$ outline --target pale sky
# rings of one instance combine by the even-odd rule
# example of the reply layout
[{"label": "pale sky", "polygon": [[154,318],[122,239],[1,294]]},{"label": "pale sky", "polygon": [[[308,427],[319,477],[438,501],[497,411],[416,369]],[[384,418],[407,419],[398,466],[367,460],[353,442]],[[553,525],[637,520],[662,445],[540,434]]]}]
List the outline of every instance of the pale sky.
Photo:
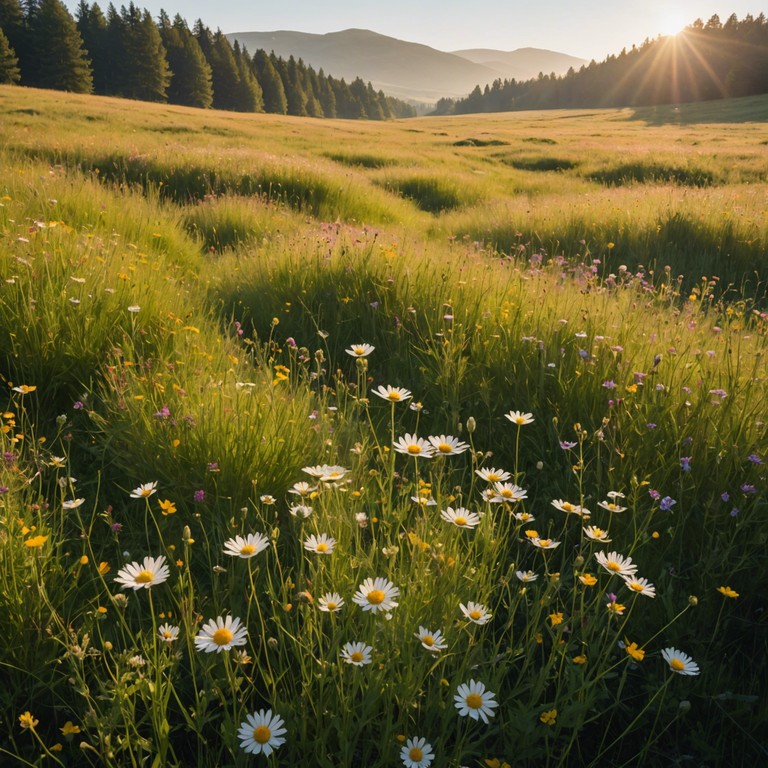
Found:
[{"label": "pale sky", "polygon": [[[599,61],[608,55],[662,34],[673,34],[697,18],[707,19],[717,12],[723,21],[734,12],[740,20],[748,13],[759,15],[764,0],[588,0],[473,0],[376,0],[285,0],[274,2],[254,2],[250,0],[229,0],[213,3],[202,0],[135,0],[137,6],[147,9],[156,17],[162,7],[172,18],[177,12],[191,24],[199,17],[212,29],[220,28],[225,33],[235,32],[288,30],[321,34],[356,27],[446,51],[468,48],[493,48],[507,51],[523,47],[543,48]],[[64,0],[73,14],[78,0]],[[112,0],[118,8],[129,0]],[[105,12],[109,0],[98,3]]]}]

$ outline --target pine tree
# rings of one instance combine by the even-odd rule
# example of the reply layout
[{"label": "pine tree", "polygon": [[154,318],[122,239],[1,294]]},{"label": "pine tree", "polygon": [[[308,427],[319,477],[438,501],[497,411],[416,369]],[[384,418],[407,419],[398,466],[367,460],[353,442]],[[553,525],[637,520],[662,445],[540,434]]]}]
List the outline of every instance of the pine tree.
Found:
[{"label": "pine tree", "polygon": [[318,86],[318,97],[322,107],[325,118],[333,118],[337,117],[337,107],[335,94],[331,84],[331,78],[326,76],[322,68],[317,72]]},{"label": "pine tree", "polygon": [[246,112],[264,112],[264,107],[262,89],[250,66],[250,58],[247,52],[240,48],[238,41],[235,41],[233,48],[233,55],[236,63],[238,75],[237,101],[236,110]]},{"label": "pine tree", "polygon": [[91,66],[83,46],[83,42],[73,18],[60,0],[41,0],[29,20],[31,49],[35,51],[34,66],[30,66],[29,83],[39,87],[85,93],[91,93],[93,85]]},{"label": "pine tree", "polygon": [[0,84],[14,84],[19,82],[20,78],[20,71],[18,67],[18,59],[10,45],[8,39],[3,32],[2,28],[0,28]]},{"label": "pine tree", "polygon": [[159,30],[148,11],[141,12],[132,1],[128,8],[121,8],[124,54],[128,63],[121,86],[122,95],[140,100],[164,102],[167,98],[167,91],[171,78],[171,74]]},{"label": "pine tree", "polygon": [[262,91],[265,111],[269,113],[282,114],[287,114],[287,100],[282,80],[270,58],[263,49],[258,49],[255,53],[252,60],[252,68],[259,82]]},{"label": "pine tree", "polygon": [[197,41],[180,15],[176,15],[172,24],[165,13],[161,12],[159,27],[163,43],[166,49],[168,62],[173,76],[168,89],[168,100],[172,103],[201,108],[209,108],[213,102],[212,78],[211,69]]},{"label": "pine tree", "polygon": [[217,109],[230,110],[236,110],[238,105],[239,77],[237,66],[231,46],[228,40],[219,30],[214,34],[198,20],[193,32],[211,68],[213,89],[213,107]]},{"label": "pine tree", "polygon": [[98,94],[108,94],[108,75],[111,65],[107,21],[98,4],[94,3],[90,8],[85,0],[81,0],[76,13],[77,27],[91,63],[93,74],[93,91]]},{"label": "pine tree", "polygon": [[288,114],[298,116],[306,116],[306,94],[303,87],[299,71],[299,67],[292,54],[288,60],[285,69],[285,74],[284,85],[288,106]]}]

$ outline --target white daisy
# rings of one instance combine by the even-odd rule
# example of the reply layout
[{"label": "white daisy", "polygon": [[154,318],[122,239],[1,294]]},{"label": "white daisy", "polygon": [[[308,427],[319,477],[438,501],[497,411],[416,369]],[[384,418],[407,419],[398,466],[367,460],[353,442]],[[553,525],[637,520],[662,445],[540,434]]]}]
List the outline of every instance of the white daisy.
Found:
[{"label": "white daisy", "polygon": [[381,385],[376,389],[371,391],[372,393],[384,399],[394,403],[398,402],[402,402],[412,397],[412,393],[406,389],[398,387],[393,387],[389,385],[385,387]]},{"label": "white daisy", "polygon": [[517,570],[516,573],[516,577],[522,582],[526,583],[535,581],[539,577],[536,573],[530,570],[526,571],[521,571]]},{"label": "white daisy", "polygon": [[115,577],[115,581],[121,584],[123,588],[131,588],[135,590],[143,588],[148,589],[167,580],[169,576],[169,569],[165,562],[166,558],[162,555],[156,558],[147,556],[141,563],[133,562],[120,569]]},{"label": "white daisy", "polygon": [[462,507],[455,509],[449,507],[445,510],[441,510],[441,517],[446,521],[453,524],[458,527],[463,528],[473,528],[480,524],[480,518],[477,513],[471,512]]},{"label": "white daisy", "polygon": [[371,657],[372,647],[362,642],[350,642],[345,644],[340,654],[342,659],[347,663],[356,666],[363,666],[371,663]]},{"label": "white daisy", "polygon": [[570,514],[574,514],[586,519],[590,517],[590,511],[583,507],[560,499],[556,499],[551,502],[552,506],[561,511]]},{"label": "white daisy", "polygon": [[396,452],[418,458],[431,458],[434,454],[434,449],[428,441],[415,435],[405,434],[405,436],[399,438],[393,443],[393,447]]},{"label": "white daisy", "polygon": [[204,625],[194,640],[197,650],[208,652],[219,652],[230,649],[235,646],[246,645],[247,629],[241,625],[241,620],[228,615],[225,619],[220,616],[215,620],[211,620]]},{"label": "white daisy", "polygon": [[290,514],[295,517],[302,518],[307,518],[312,514],[313,510],[311,506],[300,504],[295,504],[297,505],[292,505],[289,509]]},{"label": "white daisy", "polygon": [[440,630],[432,631],[420,625],[418,632],[414,634],[419,640],[424,648],[431,652],[438,653],[448,647]]},{"label": "white daisy", "polygon": [[333,538],[324,533],[317,536],[313,534],[306,539],[303,545],[306,550],[319,554],[329,555],[333,553],[336,542],[335,538]]},{"label": "white daisy", "polygon": [[523,524],[533,522],[536,518],[531,514],[527,512],[515,512],[514,516],[517,521]]},{"label": "white daisy", "polygon": [[412,496],[410,500],[421,506],[436,506],[437,504],[436,500],[430,496]]},{"label": "white daisy", "polygon": [[655,586],[646,579],[641,577],[632,576],[630,577],[623,577],[626,584],[629,589],[634,592],[649,597],[654,598],[656,595]]},{"label": "white daisy", "polygon": [[493,468],[482,468],[475,470],[475,473],[482,479],[490,483],[505,482],[511,478],[511,474],[505,470]]},{"label": "white daisy", "polygon": [[353,602],[362,607],[364,611],[370,611],[375,614],[380,611],[387,612],[398,605],[394,598],[399,597],[399,589],[388,580],[382,577],[376,577],[375,579],[367,578],[359,587],[353,598]]},{"label": "white daisy", "polygon": [[611,501],[598,501],[598,506],[607,510],[613,513],[620,513],[626,510],[628,507],[621,506]]},{"label": "white daisy", "polygon": [[446,435],[439,435],[437,436],[430,436],[427,438],[435,450],[435,455],[456,455],[462,453],[468,449],[469,445],[455,437]]},{"label": "white daisy", "polygon": [[343,599],[339,594],[334,592],[335,593],[326,593],[318,599],[318,609],[324,612],[334,613],[339,612],[345,603]]},{"label": "white daisy", "polygon": [[346,353],[353,357],[357,358],[366,357],[372,353],[375,349],[375,347],[366,343],[362,343],[358,344],[354,344],[349,348],[345,350]]},{"label": "white daisy", "polygon": [[615,491],[610,491],[605,494],[611,499],[624,498],[625,498],[625,494],[621,492]]},{"label": "white daisy", "polygon": [[267,757],[285,742],[284,736],[286,732],[283,719],[279,716],[273,714],[271,709],[263,710],[246,715],[246,721],[241,723],[238,733],[241,748],[247,753],[254,754],[263,754]]},{"label": "white daisy", "polygon": [[313,486],[306,482],[302,481],[294,484],[288,491],[290,494],[298,495],[303,497],[308,496],[312,493],[317,490],[317,486]]},{"label": "white daisy", "polygon": [[270,542],[266,536],[260,533],[255,534],[248,534],[244,537],[238,535],[224,543],[224,553],[234,557],[247,558],[253,557],[263,551],[270,546]]},{"label": "white daisy", "polygon": [[154,481],[152,482],[143,484],[131,491],[130,496],[132,498],[147,498],[155,493],[156,493],[158,482]]},{"label": "white daisy", "polygon": [[590,526],[592,525],[583,527],[584,534],[590,539],[595,541],[599,541],[604,543],[608,543],[612,541],[608,536],[608,531],[602,529],[596,526]]},{"label": "white daisy", "polygon": [[431,764],[434,758],[431,744],[428,743],[424,737],[414,737],[406,741],[400,752],[400,756],[405,768],[428,768]]},{"label": "white daisy", "polygon": [[672,647],[662,649],[662,656],[669,666],[672,671],[678,674],[689,676],[698,675],[700,672],[698,665],[686,654]]},{"label": "white daisy", "polygon": [[630,577],[635,575],[637,570],[637,566],[633,564],[630,557],[625,557],[613,551],[608,553],[600,552],[595,552],[595,558],[601,566],[611,574],[617,574],[624,577]]},{"label": "white daisy", "polygon": [[504,416],[513,423],[519,426],[525,425],[533,423],[534,419],[531,413],[524,413],[520,411],[511,411]]},{"label": "white daisy", "polygon": [[268,505],[274,505],[276,502],[276,498],[268,494],[264,494],[260,496],[260,500],[263,504]]},{"label": "white daisy", "polygon": [[161,640],[169,644],[178,639],[179,631],[179,627],[164,623],[158,627],[158,633]]},{"label": "white daisy", "polygon": [[85,502],[85,498],[78,498],[73,500],[67,500],[62,503],[62,508],[68,510],[75,509],[81,506]]},{"label": "white daisy", "polygon": [[527,540],[535,547],[542,549],[553,549],[557,548],[560,544],[560,542],[549,539],[536,537],[532,537]]},{"label": "white daisy", "polygon": [[506,502],[515,503],[527,498],[527,491],[513,483],[501,482],[495,482],[493,485],[493,495],[491,502],[498,503]]},{"label": "white daisy", "polygon": [[476,721],[482,719],[484,723],[489,724],[489,718],[495,716],[493,710],[499,705],[495,698],[495,694],[487,690],[482,682],[471,680],[467,683],[459,685],[454,700],[460,716],[464,717],[468,716]]},{"label": "white daisy", "polygon": [[474,623],[483,625],[490,621],[492,615],[484,604],[468,601],[467,605],[460,604],[460,609],[467,618]]}]

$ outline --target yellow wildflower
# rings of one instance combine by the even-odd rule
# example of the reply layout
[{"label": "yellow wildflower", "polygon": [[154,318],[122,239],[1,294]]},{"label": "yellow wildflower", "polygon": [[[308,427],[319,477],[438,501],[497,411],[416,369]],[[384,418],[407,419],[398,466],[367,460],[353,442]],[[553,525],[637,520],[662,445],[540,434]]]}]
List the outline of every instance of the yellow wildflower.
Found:
[{"label": "yellow wildflower", "polygon": [[717,591],[727,597],[732,598],[737,598],[740,594],[728,586],[722,586],[717,588]]},{"label": "yellow wildflower", "polygon": [[19,716],[19,722],[22,729],[34,729],[38,725],[39,721],[28,711],[23,713],[23,714]]},{"label": "yellow wildflower", "polygon": [[544,724],[551,727],[555,724],[557,716],[557,709],[553,709],[541,713],[540,717],[540,721]]}]

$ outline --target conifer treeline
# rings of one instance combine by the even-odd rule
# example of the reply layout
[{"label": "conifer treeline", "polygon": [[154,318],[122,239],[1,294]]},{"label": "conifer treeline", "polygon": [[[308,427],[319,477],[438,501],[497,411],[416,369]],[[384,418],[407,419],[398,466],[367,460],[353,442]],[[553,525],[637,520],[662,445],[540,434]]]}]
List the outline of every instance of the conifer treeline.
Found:
[{"label": "conifer treeline", "polygon": [[740,22],[734,13],[723,24],[717,14],[704,23],[699,19],[676,36],[647,40],[642,45],[608,57],[601,63],[592,62],[578,71],[571,70],[564,76],[539,74],[539,78],[523,82],[499,79],[483,90],[478,86],[464,100],[440,99],[433,114],[457,114],[555,108],[582,108],[639,106],[700,101],[768,93],[768,21],[762,12],[757,18],[748,15]]},{"label": "conifer treeline", "polygon": [[386,95],[358,77],[351,83],[325,75],[291,56],[287,60],[259,49],[252,56],[236,42],[232,45],[220,31],[213,32],[198,19],[192,30],[179,14],[171,20],[163,10],[156,22],[147,11],[139,9],[133,2],[118,11],[111,2],[105,15],[97,3],[80,2],[74,18],[59,0],[0,0],[0,82],[177,104],[204,108],[323,117],[382,119],[415,116],[415,108],[403,101]]}]

